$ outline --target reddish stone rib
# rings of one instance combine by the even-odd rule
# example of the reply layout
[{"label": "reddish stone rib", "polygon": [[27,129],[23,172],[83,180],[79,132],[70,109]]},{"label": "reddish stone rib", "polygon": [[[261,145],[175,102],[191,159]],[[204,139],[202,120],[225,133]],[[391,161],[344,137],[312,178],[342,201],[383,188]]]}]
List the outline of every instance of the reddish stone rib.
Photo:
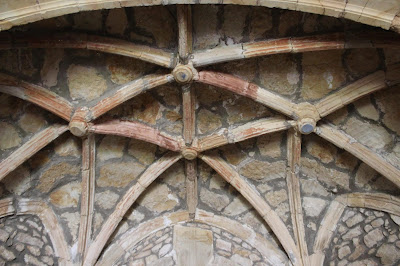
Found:
[{"label": "reddish stone rib", "polygon": [[176,151],[181,151],[181,143],[178,138],[173,137],[161,132],[158,130],[144,124],[134,121],[123,121],[115,119],[99,124],[89,126],[89,132],[100,134],[106,134],[122,136],[141,140],[152,143],[169,150]]},{"label": "reddish stone rib", "polygon": [[69,121],[72,114],[73,108],[71,103],[65,99],[50,91],[42,87],[23,81],[18,80],[18,79],[5,74],[0,74],[0,92],[6,93],[13,96],[29,101],[47,110],[68,121]]}]

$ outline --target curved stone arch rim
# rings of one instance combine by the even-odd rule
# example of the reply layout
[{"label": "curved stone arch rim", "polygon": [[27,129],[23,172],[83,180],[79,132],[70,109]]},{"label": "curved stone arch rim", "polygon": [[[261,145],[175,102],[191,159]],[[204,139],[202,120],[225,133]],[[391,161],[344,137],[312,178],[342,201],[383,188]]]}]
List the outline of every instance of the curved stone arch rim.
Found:
[{"label": "curved stone arch rim", "polygon": [[59,223],[56,215],[52,209],[48,205],[48,204],[41,200],[35,199],[19,198],[21,199],[8,198],[0,200],[0,218],[11,216],[24,215],[36,215],[41,221],[46,229],[51,241],[54,250],[54,254],[58,259],[59,265],[68,265],[71,261],[71,255],[69,251],[70,250],[65,239],[64,233],[62,228]]},{"label": "curved stone arch rim", "polygon": [[273,265],[286,265],[289,259],[284,252],[280,250],[270,241],[266,239],[248,227],[238,222],[225,217],[216,215],[212,213],[199,209],[198,208],[194,219],[190,219],[188,211],[179,211],[155,218],[143,223],[136,227],[129,230],[120,236],[119,239],[106,249],[103,255],[96,264],[98,266],[112,265],[136,244],[151,234],[167,227],[177,225],[186,222],[196,222],[214,226],[227,231],[232,234],[251,244],[256,249]]},{"label": "curved stone arch rim", "polygon": [[[198,1],[192,0],[140,0],[128,0],[124,1],[114,0],[84,1],[68,0],[43,1],[36,1],[35,5],[21,7],[5,11],[0,14],[0,31],[9,29],[15,26],[22,25],[54,17],[86,11],[90,11],[104,9],[110,9],[128,7],[185,4],[230,4],[248,6],[260,6],[270,8],[276,8],[292,10],[325,15],[335,17],[341,17],[365,24],[378,27],[400,31],[400,17],[399,19],[400,4],[395,3],[390,7],[385,7],[386,11],[378,10],[374,8],[361,6],[353,4],[341,3],[334,1],[328,1],[312,3],[308,0],[266,0],[262,1],[252,0],[244,0],[240,1],[234,0],[202,0]],[[394,10],[391,12],[386,10]]]},{"label": "curved stone arch rim", "polygon": [[398,216],[400,216],[400,198],[386,194],[380,193],[349,193],[347,194],[339,195],[330,205],[322,221],[316,237],[314,243],[313,253],[310,257],[310,261],[312,265],[322,265],[325,258],[325,251],[328,247],[331,239],[336,229],[338,223],[344,211],[347,207],[360,208],[366,208],[384,212]]}]

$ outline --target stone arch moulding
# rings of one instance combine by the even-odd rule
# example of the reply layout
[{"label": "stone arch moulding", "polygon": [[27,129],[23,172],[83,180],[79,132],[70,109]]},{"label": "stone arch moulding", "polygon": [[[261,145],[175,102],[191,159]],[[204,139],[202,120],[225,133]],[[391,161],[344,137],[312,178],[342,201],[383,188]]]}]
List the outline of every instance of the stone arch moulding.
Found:
[{"label": "stone arch moulding", "polygon": [[192,0],[126,0],[122,1],[114,0],[94,0],[90,1],[82,0],[55,0],[51,1],[45,0],[33,1],[3,1],[0,5],[0,30],[6,30],[14,26],[20,25],[58,16],[84,11],[125,7],[140,6],[183,4],[230,4],[260,6],[294,10],[337,17],[342,17],[362,23],[387,29],[392,29],[396,31],[400,31],[400,2],[396,0],[387,0],[383,1],[377,0],[350,0],[346,1],[324,0],[202,0],[198,1]]},{"label": "stone arch moulding", "polygon": [[55,256],[58,257],[58,263],[61,265],[70,265],[71,263],[70,249],[68,246],[64,236],[63,230],[57,219],[56,215],[48,205],[44,202],[40,200],[22,198],[20,199],[7,198],[0,200],[0,218],[15,215],[34,215],[38,216],[47,230],[52,243],[53,244]]},{"label": "stone arch moulding", "polygon": [[313,253],[310,257],[310,262],[314,265],[322,265],[325,258],[325,252],[328,247],[334,233],[337,225],[346,207],[351,207],[366,208],[381,211],[400,216],[400,199],[390,195],[379,193],[350,193],[348,194],[340,195],[331,203],[321,223],[321,226],[318,231],[314,244]]},{"label": "stone arch moulding", "polygon": [[107,249],[102,257],[97,263],[96,265],[112,265],[131,248],[137,243],[152,233],[164,228],[189,221],[202,223],[221,228],[238,237],[254,245],[254,246],[260,253],[266,257],[267,261],[274,265],[282,265],[286,263],[288,259],[284,253],[278,249],[268,240],[256,233],[250,228],[228,218],[216,215],[200,209],[197,209],[194,220],[189,217],[189,213],[186,211],[175,212],[162,217],[158,217],[142,224],[135,228],[133,228],[125,233],[114,243]]}]

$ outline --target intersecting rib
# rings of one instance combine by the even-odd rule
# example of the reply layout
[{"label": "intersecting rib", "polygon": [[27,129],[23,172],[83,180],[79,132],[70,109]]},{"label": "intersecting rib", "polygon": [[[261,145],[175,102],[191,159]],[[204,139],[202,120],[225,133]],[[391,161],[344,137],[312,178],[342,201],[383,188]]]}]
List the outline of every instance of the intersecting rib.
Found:
[{"label": "intersecting rib", "polygon": [[80,222],[78,240],[78,252],[80,255],[81,260],[84,260],[89,244],[91,236],[93,217],[94,212],[95,178],[95,156],[96,152],[95,135],[90,135],[83,139],[82,148],[82,172],[81,191],[82,189],[81,203]]},{"label": "intersecting rib", "polygon": [[175,65],[175,54],[163,51],[163,50],[141,45],[137,45],[124,40],[106,37],[92,35],[88,35],[83,33],[56,33],[58,34],[46,35],[18,35],[2,34],[0,37],[0,49],[27,48],[60,48],[85,49],[121,55],[134,58],[156,64],[168,68],[173,68]]},{"label": "intersecting rib", "polygon": [[72,104],[70,102],[54,93],[44,88],[37,85],[22,81],[14,77],[10,76],[6,74],[0,73],[0,92],[1,92],[26,100],[35,104],[51,112],[69,122],[72,114],[73,108]]},{"label": "intersecting rib", "polygon": [[221,158],[216,156],[212,156],[200,155],[201,159],[205,162],[217,172],[229,183],[238,190],[238,191],[256,210],[269,226],[276,236],[285,250],[294,265],[300,265],[301,263],[299,252],[290,234],[285,225],[276,213],[260,195],[257,191],[252,188],[247,182],[240,177],[238,173]]},{"label": "intersecting rib", "polygon": [[8,174],[19,166],[36,153],[66,131],[68,130],[68,127],[63,125],[53,125],[43,130],[34,136],[33,137],[0,163],[0,182]]},{"label": "intersecting rib", "polygon": [[192,61],[195,66],[202,66],[239,59],[285,53],[299,53],[313,51],[333,50],[338,49],[365,48],[400,48],[400,36],[394,33],[362,32],[360,33],[336,33],[311,36],[275,39],[250,43],[246,43],[210,49],[194,53]]},{"label": "intersecting rib", "polygon": [[371,150],[355,140],[351,137],[340,131],[333,126],[329,125],[322,125],[316,128],[316,134],[320,136],[338,147],[343,149],[347,151],[359,159],[367,164],[385,177],[397,186],[400,187],[400,170],[372,151]]},{"label": "intersecting rib", "polygon": [[356,81],[334,93],[330,95],[319,101],[316,105],[317,110],[321,117],[324,117],[350,103],[351,103],[364,96],[372,93],[379,90],[387,87],[385,76],[385,72],[381,71],[378,71],[374,73]]},{"label": "intersecting rib", "polygon": [[287,151],[288,155],[288,163],[289,167],[287,175],[287,180],[289,203],[292,220],[293,228],[294,235],[301,254],[303,265],[310,265],[308,255],[308,250],[306,241],[305,236],[305,231],[303,217],[303,212],[301,198],[300,184],[299,179],[298,170],[300,166],[301,148],[301,134],[294,129],[289,130],[287,143],[288,149]]},{"label": "intersecting rib", "polygon": [[284,114],[290,117],[295,117],[295,105],[289,101],[252,83],[246,81],[231,75],[227,74],[209,71],[199,71],[199,77],[197,81],[203,83],[226,89],[233,92],[243,96],[248,97],[268,107]]},{"label": "intersecting rib", "polygon": [[239,142],[248,139],[260,136],[266,134],[275,132],[285,130],[294,126],[296,122],[291,121],[281,118],[266,118],[251,122],[245,124],[232,129],[231,128],[223,129],[216,133],[200,138],[197,143],[199,153],[200,152],[218,147],[226,144]]},{"label": "intersecting rib", "polygon": [[89,107],[90,116],[90,120],[94,120],[115,107],[149,89],[154,88],[173,81],[173,76],[169,74],[167,75],[149,75],[135,80],[123,85],[116,89],[108,93],[94,104],[92,107]]},{"label": "intersecting rib", "polygon": [[139,122],[133,121],[122,121],[117,119],[113,119],[99,124],[89,125],[89,132],[98,134],[115,135],[127,137],[141,140],[152,143],[172,151],[180,151],[183,145],[183,139],[176,137],[171,136],[156,129]]},{"label": "intersecting rib", "polygon": [[109,217],[102,227],[101,230],[94,241],[91,245],[83,265],[94,265],[99,256],[110,237],[126,213],[136,200],[156,178],[160,175],[167,169],[181,158],[181,155],[170,152],[151,165],[147,169],[140,177],[135,185],[134,185],[129,189],[118,203],[113,213]]},{"label": "intersecting rib", "polygon": [[179,31],[179,56],[182,61],[182,63],[187,63],[187,60],[189,55],[192,51],[192,25],[191,6],[189,5],[177,5],[178,29],[179,27],[178,33]]}]

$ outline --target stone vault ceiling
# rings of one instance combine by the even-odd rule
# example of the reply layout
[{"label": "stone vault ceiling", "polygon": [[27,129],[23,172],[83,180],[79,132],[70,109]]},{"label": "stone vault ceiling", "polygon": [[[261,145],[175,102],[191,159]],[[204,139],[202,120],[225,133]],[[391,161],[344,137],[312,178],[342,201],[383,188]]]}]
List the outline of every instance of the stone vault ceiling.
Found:
[{"label": "stone vault ceiling", "polygon": [[[400,38],[397,33],[372,27],[365,24],[396,30],[399,1],[388,1],[381,5],[374,1],[316,1],[257,1],[260,8],[244,1],[242,5],[175,5],[110,9],[117,7],[159,4],[154,2],[100,2],[95,4],[77,1],[18,1],[0,3],[2,29],[37,21],[1,32],[0,41],[0,151],[0,218],[0,261],[40,264],[104,265],[138,263],[149,265],[185,265],[187,261],[203,262],[212,265],[324,265],[360,265],[397,264],[400,259],[400,198],[399,92],[400,72]],[[189,247],[198,247],[192,255],[182,255]],[[330,16],[349,18],[363,24]],[[75,13],[80,10],[109,9]]]}]

